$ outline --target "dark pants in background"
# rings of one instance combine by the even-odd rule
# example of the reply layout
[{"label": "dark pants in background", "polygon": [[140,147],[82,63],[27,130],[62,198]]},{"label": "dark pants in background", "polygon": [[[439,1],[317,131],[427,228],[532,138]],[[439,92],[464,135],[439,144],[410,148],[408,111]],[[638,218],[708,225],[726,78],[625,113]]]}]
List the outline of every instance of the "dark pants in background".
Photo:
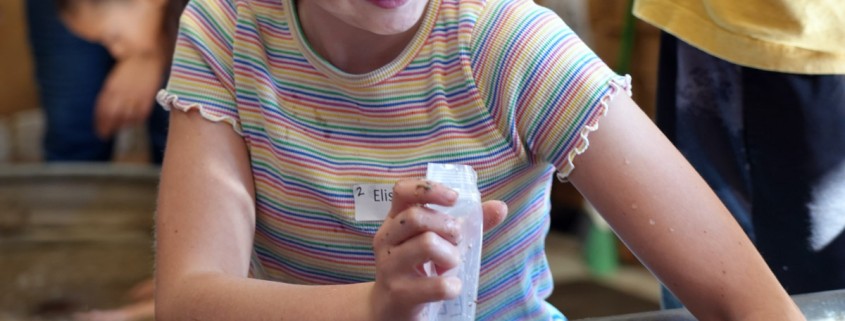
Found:
[{"label": "dark pants in background", "polygon": [[[114,62],[107,51],[102,47],[85,41],[71,34],[60,21],[54,1],[50,0],[28,0],[26,4],[29,35],[35,62],[36,78],[38,84],[40,101],[46,117],[46,131],[44,139],[44,157],[46,161],[106,161],[112,157],[113,139],[101,140],[95,134],[93,122],[95,101],[104,81]],[[156,106],[151,114],[147,127],[150,134],[152,159],[157,165],[162,161],[167,125],[167,112]]]},{"label": "dark pants in background", "polygon": [[[657,123],[710,185],[753,240],[774,273],[790,294],[795,294],[845,288],[845,138],[845,75],[802,75],[773,72],[739,66],[709,55],[664,32],[661,43],[657,106]],[[681,306],[664,288],[664,307],[671,308]]]}]

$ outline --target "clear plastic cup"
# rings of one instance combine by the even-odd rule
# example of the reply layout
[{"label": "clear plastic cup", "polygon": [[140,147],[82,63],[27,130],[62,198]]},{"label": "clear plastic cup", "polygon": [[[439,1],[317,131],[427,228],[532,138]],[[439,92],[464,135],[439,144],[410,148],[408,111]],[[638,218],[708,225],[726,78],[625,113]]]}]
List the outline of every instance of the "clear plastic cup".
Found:
[{"label": "clear plastic cup", "polygon": [[[459,195],[454,206],[448,207],[429,205],[431,208],[462,219],[461,232],[462,238],[458,246],[462,257],[461,264],[457,267],[444,273],[443,275],[459,277],[462,283],[460,296],[452,300],[430,303],[425,312],[428,321],[471,321],[475,319],[480,268],[482,237],[482,224],[483,218],[480,194],[477,187],[477,176],[472,167],[467,165],[429,163],[427,170],[427,179],[443,184],[457,191]],[[426,265],[426,271],[431,275],[436,274],[429,261]]]}]

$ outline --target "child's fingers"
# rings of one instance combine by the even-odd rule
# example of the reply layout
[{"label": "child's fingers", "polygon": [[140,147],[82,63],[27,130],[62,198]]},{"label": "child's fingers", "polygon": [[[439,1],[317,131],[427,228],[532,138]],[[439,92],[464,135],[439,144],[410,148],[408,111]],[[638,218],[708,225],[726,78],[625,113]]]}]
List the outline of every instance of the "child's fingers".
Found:
[{"label": "child's fingers", "polygon": [[374,246],[384,245],[385,246],[396,246],[420,234],[427,232],[432,232],[449,242],[456,244],[460,241],[460,225],[455,218],[445,214],[420,205],[415,205],[406,209],[399,214],[392,218],[388,218],[383,224],[376,236]]},{"label": "child's fingers", "polygon": [[430,277],[423,279],[415,285],[416,292],[412,290],[412,292],[416,297],[414,301],[422,303],[455,299],[459,295],[462,284],[460,279],[456,277],[439,276],[437,277]]},{"label": "child's fingers", "polygon": [[110,105],[112,104],[110,97],[108,97],[107,93],[101,93],[97,101],[95,108],[94,123],[95,131],[98,137],[102,138],[106,137],[105,133],[107,132],[108,128],[108,117],[111,111]]},{"label": "child's fingers", "polygon": [[125,123],[120,127],[124,127],[130,125],[135,125],[143,123],[149,116],[152,111],[153,107],[152,108],[153,101],[152,97],[155,96],[149,96],[142,93],[136,93],[137,97],[131,107],[131,112],[126,119]]},{"label": "child's fingers", "polygon": [[151,114],[153,110],[157,106],[154,106],[154,99],[155,95],[144,98],[139,106],[138,115],[138,122],[141,123],[147,119],[148,119]]},{"label": "child's fingers", "polygon": [[130,299],[135,300],[140,300],[154,297],[155,285],[154,279],[150,278],[142,281],[134,285],[126,294]]},{"label": "child's fingers", "polygon": [[103,139],[109,138],[114,131],[117,123],[122,116],[121,111],[119,107],[122,103],[116,98],[112,99],[108,98],[97,106],[96,119],[96,130],[99,137]]},{"label": "child's fingers", "polygon": [[495,201],[487,201],[482,204],[483,216],[483,230],[486,232],[502,223],[506,217],[508,213],[508,208],[506,203],[499,201],[493,200]]},{"label": "child's fingers", "polygon": [[393,284],[389,285],[389,292],[397,301],[409,306],[414,306],[426,303],[453,299],[460,294],[461,284],[460,278],[455,277],[438,276],[425,278],[413,277],[406,277],[397,279]]},{"label": "child's fingers", "polygon": [[394,217],[410,206],[421,204],[435,204],[447,206],[454,204],[458,197],[457,192],[441,184],[424,179],[404,179],[394,184],[392,205],[388,217]]},{"label": "child's fingers", "polygon": [[458,266],[460,262],[460,253],[457,247],[453,244],[445,240],[438,235],[432,232],[425,232],[397,246],[387,246],[381,249],[381,257],[384,258],[383,268],[390,273],[401,275],[417,275],[422,276],[418,268],[427,262],[431,262],[441,271],[449,270]]},{"label": "child's fingers", "polygon": [[114,127],[114,131],[117,131],[122,128],[134,123],[135,119],[137,116],[137,101],[129,101],[121,108],[122,112],[121,118],[115,120]]}]

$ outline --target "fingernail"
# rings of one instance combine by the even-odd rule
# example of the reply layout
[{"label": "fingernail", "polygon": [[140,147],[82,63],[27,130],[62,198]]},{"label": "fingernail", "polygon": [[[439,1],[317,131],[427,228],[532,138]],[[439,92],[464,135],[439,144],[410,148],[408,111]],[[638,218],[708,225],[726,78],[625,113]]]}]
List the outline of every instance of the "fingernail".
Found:
[{"label": "fingernail", "polygon": [[447,200],[452,201],[453,201],[457,200],[458,196],[458,192],[456,190],[449,188],[446,196],[447,196]]},{"label": "fingernail", "polygon": [[462,230],[462,226],[464,223],[464,219],[462,218],[456,218],[453,224],[453,227],[457,234],[456,241],[459,244],[463,242],[463,236],[461,232]]},{"label": "fingernail", "polygon": [[450,277],[448,282],[447,282],[451,292],[454,293],[459,294],[461,290],[462,284],[461,280],[459,278],[455,277]]}]

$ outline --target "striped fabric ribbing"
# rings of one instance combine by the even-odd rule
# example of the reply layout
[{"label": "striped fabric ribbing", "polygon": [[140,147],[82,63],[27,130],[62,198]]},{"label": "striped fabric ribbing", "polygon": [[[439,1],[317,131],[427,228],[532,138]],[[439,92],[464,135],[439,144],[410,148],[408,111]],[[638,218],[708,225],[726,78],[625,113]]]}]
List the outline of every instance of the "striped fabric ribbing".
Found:
[{"label": "striped fabric ribbing", "polygon": [[352,184],[391,184],[400,178],[425,176],[427,162],[471,164],[479,174],[479,188],[484,199],[499,199],[509,203],[510,213],[504,224],[485,234],[477,316],[479,320],[546,320],[560,313],[543,301],[553,288],[542,245],[549,226],[549,188],[556,169],[565,175],[572,169],[571,158],[586,147],[586,133],[595,127],[608,99],[626,82],[607,68],[553,13],[526,0],[431,0],[420,29],[406,50],[390,64],[366,74],[349,74],[333,67],[310,48],[298,25],[292,0],[193,0],[183,16],[170,82],[158,99],[166,106],[183,110],[197,109],[206,119],[229,122],[248,144],[255,183],[257,204],[255,246],[258,261],[267,279],[298,284],[329,284],[371,281],[375,277],[371,241],[380,223],[355,221]]}]

